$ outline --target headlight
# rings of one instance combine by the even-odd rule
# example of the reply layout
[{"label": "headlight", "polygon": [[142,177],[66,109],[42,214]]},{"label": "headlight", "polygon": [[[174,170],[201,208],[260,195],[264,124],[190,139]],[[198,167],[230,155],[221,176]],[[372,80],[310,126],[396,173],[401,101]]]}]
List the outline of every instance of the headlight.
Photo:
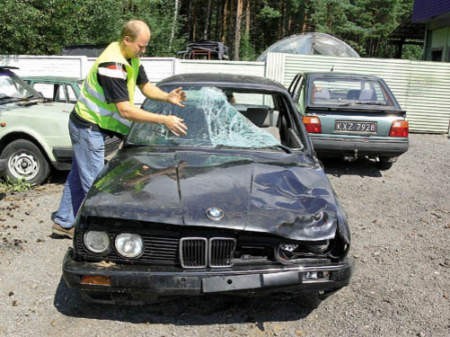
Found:
[{"label": "headlight", "polygon": [[84,244],[88,250],[89,250],[94,253],[102,253],[106,252],[109,248],[110,242],[109,238],[106,232],[100,231],[87,231],[86,233],[85,231],[83,238]]},{"label": "headlight", "polygon": [[125,233],[117,235],[115,242],[115,246],[118,253],[123,256],[129,258],[133,258],[137,257],[142,254],[143,250],[143,242],[141,236],[137,234]]},{"label": "headlight", "polygon": [[330,246],[330,240],[323,240],[325,241],[309,242],[302,242],[301,244],[291,243],[280,243],[275,249],[275,257],[277,261],[283,264],[289,264],[298,262],[298,259],[314,255],[320,255],[324,254],[329,250]]}]

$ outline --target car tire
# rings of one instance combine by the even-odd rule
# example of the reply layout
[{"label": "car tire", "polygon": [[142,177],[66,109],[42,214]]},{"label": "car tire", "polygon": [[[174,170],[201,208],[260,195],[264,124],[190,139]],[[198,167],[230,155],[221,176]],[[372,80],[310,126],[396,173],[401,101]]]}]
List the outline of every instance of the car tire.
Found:
[{"label": "car tire", "polygon": [[39,148],[33,142],[23,139],[18,139],[8,144],[4,149],[1,156],[3,158],[7,160],[5,174],[7,178],[13,181],[23,180],[28,183],[35,185],[43,183],[50,173],[50,166],[47,160]]},{"label": "car tire", "polygon": [[391,159],[393,158],[387,157],[380,157],[378,162],[376,162],[376,165],[378,169],[382,170],[386,170],[390,169],[395,161],[395,160]]}]

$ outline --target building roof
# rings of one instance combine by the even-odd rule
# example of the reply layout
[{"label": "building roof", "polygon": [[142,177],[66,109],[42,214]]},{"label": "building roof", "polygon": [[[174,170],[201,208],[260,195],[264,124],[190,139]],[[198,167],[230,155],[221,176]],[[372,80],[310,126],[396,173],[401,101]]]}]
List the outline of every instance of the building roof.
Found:
[{"label": "building roof", "polygon": [[439,17],[446,14],[450,13],[450,0],[415,0],[414,5],[412,18],[412,22],[419,22],[423,23]]},{"label": "building roof", "polygon": [[412,18],[410,17],[399,24],[395,30],[390,33],[388,37],[390,43],[397,44],[415,44],[422,45],[424,41],[425,33],[425,23],[416,23],[412,22]]}]

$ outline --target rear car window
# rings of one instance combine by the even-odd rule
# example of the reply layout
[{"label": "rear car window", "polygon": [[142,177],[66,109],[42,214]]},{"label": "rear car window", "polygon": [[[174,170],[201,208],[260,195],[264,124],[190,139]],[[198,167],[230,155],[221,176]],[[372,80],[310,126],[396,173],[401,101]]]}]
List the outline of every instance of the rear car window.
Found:
[{"label": "rear car window", "polygon": [[336,105],[356,103],[392,106],[394,104],[380,81],[364,79],[356,79],[350,78],[346,79],[324,78],[315,78],[310,85],[310,103],[319,105],[324,104],[338,104]]}]

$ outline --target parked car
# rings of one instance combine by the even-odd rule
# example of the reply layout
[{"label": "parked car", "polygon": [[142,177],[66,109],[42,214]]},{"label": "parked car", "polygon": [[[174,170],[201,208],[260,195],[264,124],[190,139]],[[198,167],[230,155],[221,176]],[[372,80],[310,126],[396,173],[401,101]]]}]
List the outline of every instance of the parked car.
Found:
[{"label": "parked car", "polygon": [[185,50],[177,52],[177,57],[184,59],[193,59],[216,60],[229,60],[229,48],[221,42],[215,41],[203,40],[188,43]]},{"label": "parked car", "polygon": [[29,76],[27,77],[22,77],[22,79],[39,92],[46,98],[54,102],[75,103],[80,95],[82,79],[72,77],[50,76]]},{"label": "parked car", "polygon": [[[22,79],[34,88],[48,100],[56,102],[62,102],[75,104],[80,95],[83,80],[78,78],[73,77],[51,76],[30,76],[22,78]],[[115,136],[108,136],[105,140],[105,158],[108,160],[114,155],[121,143],[121,139]]]},{"label": "parked car", "polygon": [[7,164],[3,175],[12,180],[22,179],[33,184],[40,184],[46,179],[50,172],[51,168],[62,169],[70,169],[72,153],[70,138],[68,132],[68,118],[74,104],[47,101],[42,95],[22,80],[13,72],[11,67],[0,66],[0,158]]},{"label": "parked car", "polygon": [[[97,178],[78,213],[76,221],[73,248],[69,248],[63,263],[63,277],[68,286],[79,289],[84,298],[95,301],[118,303],[140,302],[162,296],[198,295],[224,293],[285,292],[309,291],[311,295],[319,293],[324,296],[348,284],[352,270],[352,260],[347,255],[350,245],[350,233],[345,214],[320,163],[314,154],[311,143],[287,90],[280,84],[265,78],[224,74],[181,74],[165,79],[157,85],[166,92],[182,85],[187,95],[184,108],[158,101],[146,100],[143,105],[144,110],[182,117],[189,128],[186,136],[176,137],[163,126],[156,124],[134,123],[121,149]],[[233,105],[226,99],[229,92],[234,93]]]},{"label": "parked car", "polygon": [[409,130],[405,111],[401,108],[393,94],[383,79],[375,76],[329,72],[308,72],[296,74],[289,87],[289,91],[297,105],[318,156],[340,156],[351,160],[363,156],[375,159],[379,168],[384,169],[390,168],[400,155],[407,151]]}]

